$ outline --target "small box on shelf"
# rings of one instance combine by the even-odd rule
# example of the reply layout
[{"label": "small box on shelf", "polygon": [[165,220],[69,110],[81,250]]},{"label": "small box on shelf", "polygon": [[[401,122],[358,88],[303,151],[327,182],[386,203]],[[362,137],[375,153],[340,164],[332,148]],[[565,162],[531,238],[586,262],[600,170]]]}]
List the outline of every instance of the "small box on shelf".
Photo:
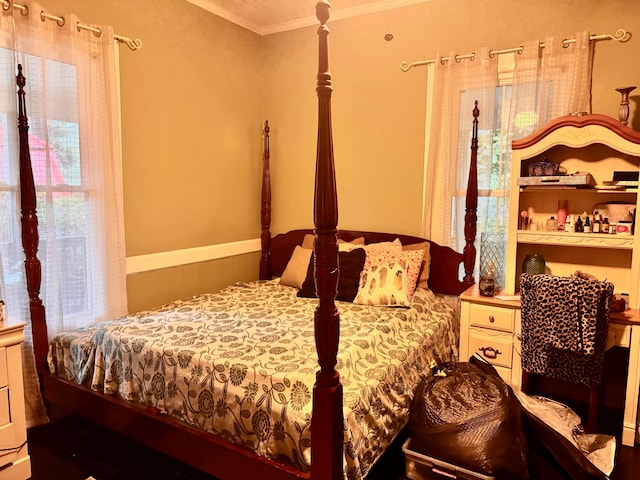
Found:
[{"label": "small box on shelf", "polygon": [[593,177],[590,173],[586,172],[574,172],[576,173],[565,175],[530,176],[518,177],[518,185],[524,187],[538,187],[542,186],[551,187],[591,187],[595,185]]}]

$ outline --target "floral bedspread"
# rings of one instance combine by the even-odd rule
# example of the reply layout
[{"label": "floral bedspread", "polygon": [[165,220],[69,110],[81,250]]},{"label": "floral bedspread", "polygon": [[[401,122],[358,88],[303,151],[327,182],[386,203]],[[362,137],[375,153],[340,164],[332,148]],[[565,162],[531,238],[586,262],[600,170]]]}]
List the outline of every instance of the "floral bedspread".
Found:
[{"label": "floral bedspread", "polygon": [[[50,367],[63,377],[105,393],[157,408],[194,427],[215,433],[273,459],[286,462],[306,471],[310,463],[310,425],[312,405],[312,390],[318,365],[314,342],[313,315],[318,300],[296,297],[296,289],[281,285],[276,280],[236,284],[219,292],[177,301],[152,311],[143,312],[59,335],[52,340],[49,357]],[[345,443],[345,477],[351,480],[362,479],[407,421],[413,392],[421,377],[429,372],[430,360],[449,361],[457,357],[459,325],[454,309],[442,298],[427,290],[417,289],[410,308],[374,307],[338,302],[341,324],[338,366],[344,393]]]}]

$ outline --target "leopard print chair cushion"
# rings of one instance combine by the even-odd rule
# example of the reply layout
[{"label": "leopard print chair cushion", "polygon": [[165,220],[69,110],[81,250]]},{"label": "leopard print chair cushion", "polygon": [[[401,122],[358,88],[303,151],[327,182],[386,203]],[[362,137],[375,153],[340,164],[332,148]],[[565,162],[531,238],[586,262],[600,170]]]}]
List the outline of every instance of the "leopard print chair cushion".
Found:
[{"label": "leopard print chair cushion", "polygon": [[544,274],[534,275],[523,273],[521,279],[522,347],[522,369],[526,372],[538,374],[566,381],[583,384],[591,387],[599,384],[602,379],[605,347],[608,328],[609,315],[614,286],[609,282],[588,279],[580,276],[562,277]]}]

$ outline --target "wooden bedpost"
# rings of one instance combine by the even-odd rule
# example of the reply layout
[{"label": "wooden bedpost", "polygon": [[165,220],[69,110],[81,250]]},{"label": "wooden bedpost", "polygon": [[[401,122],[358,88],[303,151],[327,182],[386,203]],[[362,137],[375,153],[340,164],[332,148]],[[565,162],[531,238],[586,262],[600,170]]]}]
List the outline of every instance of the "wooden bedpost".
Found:
[{"label": "wooden bedpost", "polygon": [[268,121],[265,121],[264,132],[264,144],[263,167],[261,206],[261,223],[262,227],[261,238],[261,253],[259,277],[262,281],[270,278],[270,270],[269,266],[270,256],[270,244],[271,234],[270,230],[271,218],[271,193],[270,170],[270,157],[269,134],[270,130]]},{"label": "wooden bedpost", "polygon": [[477,230],[477,207],[478,199],[477,164],[478,136],[478,120],[479,112],[477,99],[476,99],[473,112],[473,128],[471,146],[471,155],[466,196],[465,221],[464,231],[465,237],[465,246],[463,250],[463,259],[465,274],[462,282],[467,286],[471,286],[474,282],[473,272],[475,263],[476,252],[476,248],[474,244]]},{"label": "wooden bedpost", "polygon": [[328,44],[329,28],[325,25],[329,17],[330,5],[328,1],[319,1],[316,5],[316,15],[321,24],[318,30],[319,42],[319,59],[317,80],[318,112],[318,128],[314,208],[315,238],[314,247],[316,291],[319,299],[314,315],[315,339],[320,369],[317,374],[313,392],[313,410],[311,426],[311,479],[316,480],[338,480],[343,478],[343,414],[342,410],[343,392],[336,366],[339,340],[340,319],[335,300],[337,294],[338,268],[337,228],[338,215],[336,182],[332,140],[331,113],[331,75],[329,71]]},{"label": "wooden bedpost", "polygon": [[45,368],[48,349],[48,339],[44,305],[40,299],[41,275],[41,264],[37,255],[39,242],[38,223],[36,208],[36,193],[30,154],[28,136],[28,120],[26,110],[25,93],[24,88],[26,80],[22,73],[22,65],[18,64],[17,80],[19,145],[20,175],[21,222],[22,230],[22,241],[25,254],[25,269],[27,286],[36,365],[38,369]]}]

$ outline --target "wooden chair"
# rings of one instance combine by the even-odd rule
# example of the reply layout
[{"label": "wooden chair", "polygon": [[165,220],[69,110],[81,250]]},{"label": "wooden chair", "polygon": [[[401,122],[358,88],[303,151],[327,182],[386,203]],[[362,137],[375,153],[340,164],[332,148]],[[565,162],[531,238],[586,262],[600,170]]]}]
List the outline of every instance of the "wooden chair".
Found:
[{"label": "wooden chair", "polygon": [[540,275],[531,275],[524,273],[521,277],[520,293],[521,297],[522,343],[522,391],[526,393],[530,390],[530,378],[532,374],[585,385],[590,389],[588,415],[585,427],[588,432],[597,429],[597,413],[604,368],[604,359],[611,301],[613,296],[613,284],[588,278],[582,275],[563,277],[544,274]]}]

